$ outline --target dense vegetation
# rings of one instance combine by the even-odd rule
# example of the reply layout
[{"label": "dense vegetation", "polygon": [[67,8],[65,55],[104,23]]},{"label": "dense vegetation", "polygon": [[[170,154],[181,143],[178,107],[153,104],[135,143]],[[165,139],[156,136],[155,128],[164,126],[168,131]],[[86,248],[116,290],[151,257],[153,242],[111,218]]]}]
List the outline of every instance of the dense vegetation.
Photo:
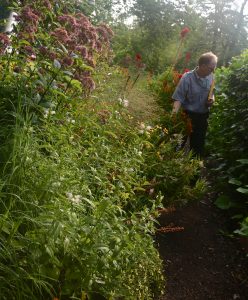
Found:
[{"label": "dense vegetation", "polygon": [[[1,299],[100,299],[157,299],[163,292],[164,280],[161,260],[155,247],[153,237],[157,230],[156,218],[162,210],[172,206],[185,204],[200,197],[205,188],[204,181],[199,179],[199,162],[177,150],[178,140],[186,127],[183,116],[171,119],[171,94],[180,77],[176,69],[183,69],[194,64],[193,60],[201,51],[208,50],[209,40],[199,43],[199,37],[203,28],[208,32],[208,19],[198,14],[196,10],[196,1],[186,4],[183,8],[171,1],[134,1],[131,13],[137,17],[131,28],[118,21],[127,17],[122,13],[116,21],[117,10],[113,15],[113,1],[101,1],[43,0],[39,1],[24,0],[20,1],[6,1],[17,14],[13,33],[0,33],[0,140],[0,170],[1,174],[0,207],[0,281]],[[247,165],[245,131],[240,119],[247,120],[246,98],[247,52],[219,74],[219,95],[211,131],[217,162],[221,161],[225,177],[245,196],[247,189],[246,177]],[[144,75],[145,69],[150,71],[149,87],[156,96],[165,111],[153,123],[135,121],[128,111],[127,86],[133,87]],[[247,39],[239,40],[239,34],[245,34],[243,12],[239,13],[243,22],[238,22],[232,10],[233,21],[235,25],[235,50],[238,54],[247,44]],[[224,46],[233,42],[234,37],[223,24],[220,31]],[[230,58],[230,52],[223,54],[223,48],[215,44],[215,35],[206,34],[224,61]],[[243,210],[241,234],[245,234],[246,218]],[[111,23],[115,31],[115,38],[112,30],[102,21]],[[223,131],[222,140],[218,139],[220,127]],[[152,72],[157,73],[164,71],[152,78]],[[230,148],[223,147],[228,140]],[[215,9],[221,3],[215,1]],[[241,198],[242,208],[246,200]],[[234,109],[235,114],[227,114]]]},{"label": "dense vegetation", "polygon": [[[163,289],[162,265],[152,237],[156,230],[154,219],[163,205],[180,204],[196,198],[203,188],[202,183],[192,187],[190,180],[198,171],[198,163],[175,151],[174,144],[169,142],[168,129],[158,125],[154,127],[133,123],[126,109],[127,99],[118,99],[123,84],[127,79],[118,68],[108,66],[110,40],[113,34],[111,29],[103,24],[94,26],[82,12],[81,8],[69,1],[42,1],[34,2],[29,0],[14,4],[18,22],[11,36],[1,33],[1,82],[0,86],[1,104],[1,156],[0,275],[1,281],[0,286],[2,299],[47,299],[51,297],[81,299],[85,298],[96,299],[100,297],[151,299],[162,293]],[[164,141],[157,143],[161,136],[165,137]]]},{"label": "dense vegetation", "polygon": [[221,209],[230,209],[233,215],[233,218],[239,221],[242,227],[235,232],[248,237],[248,208],[247,204],[248,186],[248,138],[247,134],[248,122],[248,108],[247,106],[248,92],[247,78],[248,74],[248,51],[246,50],[242,55],[233,58],[229,67],[218,70],[217,79],[218,83],[217,98],[217,102],[210,121],[211,124],[209,138],[211,155],[215,162],[215,171],[218,175],[218,189],[221,194],[216,203]]}]

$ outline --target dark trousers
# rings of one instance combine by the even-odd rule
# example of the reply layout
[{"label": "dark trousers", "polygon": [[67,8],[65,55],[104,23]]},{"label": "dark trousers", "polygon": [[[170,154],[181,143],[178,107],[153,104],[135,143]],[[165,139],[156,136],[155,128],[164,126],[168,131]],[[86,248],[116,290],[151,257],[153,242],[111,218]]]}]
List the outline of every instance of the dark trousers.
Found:
[{"label": "dark trousers", "polygon": [[189,137],[190,139],[190,150],[192,150],[194,156],[201,158],[203,155],[205,140],[208,125],[208,121],[209,113],[197,113],[186,111],[186,113],[189,118],[191,122],[192,130]]}]

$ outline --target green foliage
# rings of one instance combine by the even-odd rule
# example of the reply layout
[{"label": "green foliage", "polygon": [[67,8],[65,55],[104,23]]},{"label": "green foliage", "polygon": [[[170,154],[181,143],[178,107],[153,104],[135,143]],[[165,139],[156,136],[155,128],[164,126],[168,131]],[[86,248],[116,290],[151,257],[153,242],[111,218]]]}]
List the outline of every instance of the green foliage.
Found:
[{"label": "green foliage", "polygon": [[[199,199],[203,194],[205,190],[205,182],[199,178],[199,162],[188,155],[184,155],[181,151],[176,151],[178,141],[177,138],[173,138],[173,134],[174,128],[171,126],[168,132],[167,129],[160,126],[155,126],[149,133],[149,141],[144,144],[145,149],[144,153],[146,164],[145,172],[147,172],[150,183],[147,187],[147,189],[151,194],[160,192],[164,195],[163,204],[167,207],[172,205],[181,206],[186,204],[193,200]],[[167,118],[165,124],[169,125]]]},{"label": "green foliage", "polygon": [[150,83],[151,90],[157,95],[161,104],[165,109],[167,111],[171,111],[172,107],[172,95],[178,83],[180,78],[180,75],[173,67],[169,67],[161,74],[153,77],[151,82]]},{"label": "green foliage", "polygon": [[184,112],[182,112],[172,116],[171,113],[173,104],[172,95],[182,75],[177,72],[173,67],[169,67],[161,74],[153,77],[149,85],[151,90],[157,97],[157,101],[159,105],[163,108],[164,114],[161,120],[162,124],[169,129],[170,135],[174,135],[175,134],[180,136],[185,135],[191,130],[191,124]]},{"label": "green foliage", "polygon": [[[53,297],[81,299],[85,293],[93,299],[95,294],[106,298],[115,297],[150,299],[161,293],[163,280],[161,262],[152,238],[155,231],[152,215],[156,214],[156,208],[161,205],[161,196],[140,205],[135,190],[140,188],[146,180],[142,171],[143,161],[139,154],[140,140],[128,123],[129,119],[118,100],[112,104],[108,97],[104,98],[103,88],[110,87],[111,74],[118,76],[117,72],[108,69],[104,62],[107,58],[110,29],[104,25],[94,27],[83,14],[75,15],[79,10],[67,1],[59,3],[44,1],[40,2],[23,1],[23,6],[16,6],[20,20],[10,41],[6,35],[2,36],[0,61],[1,75],[0,93],[1,97],[1,148],[1,164],[0,265],[1,299],[48,299]],[[90,40],[85,40],[82,46],[78,33],[92,36]],[[97,82],[95,98],[89,98]],[[63,15],[65,4],[69,15]],[[92,39],[101,44],[98,49]],[[82,22],[88,26],[79,27]],[[72,27],[72,22],[76,23],[77,27]],[[70,36],[77,45],[72,44]],[[11,50],[6,49],[11,43]]]},{"label": "green foliage", "polygon": [[2,0],[0,4],[0,32],[4,31],[4,27],[5,27],[4,21],[8,18],[10,12],[8,8],[9,1],[7,0]]},{"label": "green foliage", "polygon": [[[121,26],[116,30],[117,36],[116,41],[117,45],[114,44],[115,53],[117,57],[117,62],[124,54],[122,50],[133,58],[138,51],[142,56],[144,61],[149,71],[156,73],[161,73],[169,65],[173,64],[174,55],[176,51],[181,29],[186,26],[189,27],[192,33],[185,44],[185,49],[177,63],[177,69],[181,71],[184,67],[191,68],[195,67],[198,58],[203,52],[212,51],[218,55],[219,59],[219,65],[228,65],[233,55],[238,55],[248,46],[247,39],[247,21],[245,15],[245,6],[241,9],[236,8],[231,1],[213,0],[215,1],[174,1],[136,0],[132,2],[130,13],[133,19],[133,23],[129,26]],[[185,65],[185,55],[187,52],[191,53],[191,61]],[[122,40],[118,39],[119,33],[122,37]],[[116,20],[116,22],[120,21],[123,25],[123,20]]]},{"label": "green foliage", "polygon": [[[243,218],[247,217],[248,210],[247,203],[247,196],[248,174],[247,161],[248,145],[247,138],[248,114],[247,104],[248,92],[247,86],[248,64],[248,53],[246,50],[243,54],[232,59],[231,65],[227,68],[223,68],[218,71],[217,78],[218,85],[217,88],[217,101],[210,120],[210,146],[211,152],[218,163],[216,170],[219,174],[220,181],[229,187],[231,195],[223,208],[234,207],[234,211],[241,213]],[[220,207],[223,207],[222,202]]]},{"label": "green foliage", "polygon": [[[118,121],[119,116],[110,110],[105,125],[98,109],[98,104],[91,101],[82,105],[73,102],[73,108],[59,110],[44,123],[42,127],[28,123],[16,125],[15,146],[8,163],[12,165],[8,172],[3,174],[3,178],[7,178],[3,185],[1,208],[1,236],[3,244],[1,266],[2,273],[1,288],[6,299],[13,298],[12,286],[16,287],[14,292],[21,299],[42,299],[47,298],[49,293],[65,299],[70,296],[79,297],[82,290],[88,293],[96,292],[106,297],[114,296],[133,297],[149,299],[150,295],[161,289],[160,285],[162,276],[159,270],[161,262],[155,249],[150,234],[154,233],[153,222],[150,217],[156,206],[151,204],[149,209],[134,210],[135,204],[129,211],[125,210],[129,203],[140,202],[134,191],[145,180],[139,175],[141,160],[135,148],[135,135],[131,136],[124,124],[120,125]],[[129,175],[131,166],[133,174]],[[3,267],[8,264],[9,269]]]},{"label": "green foliage", "polygon": [[87,17],[80,12],[85,7],[70,1],[26,1],[14,3],[19,20],[10,39],[6,34],[1,35],[0,54],[0,98],[1,136],[0,153],[1,160],[0,201],[0,287],[2,299],[48,299],[54,297],[61,299],[78,299],[103,297],[109,299],[158,299],[163,290],[162,262],[154,245],[153,236],[156,230],[154,225],[158,207],[183,203],[196,198],[203,190],[203,182],[191,183],[198,171],[197,162],[175,150],[176,142],[171,139],[172,135],[167,135],[167,129],[159,127],[147,128],[141,132],[127,112],[124,99],[118,100],[122,88],[115,83],[123,81],[118,69],[108,67],[109,47],[112,30],[105,25],[93,26]]}]

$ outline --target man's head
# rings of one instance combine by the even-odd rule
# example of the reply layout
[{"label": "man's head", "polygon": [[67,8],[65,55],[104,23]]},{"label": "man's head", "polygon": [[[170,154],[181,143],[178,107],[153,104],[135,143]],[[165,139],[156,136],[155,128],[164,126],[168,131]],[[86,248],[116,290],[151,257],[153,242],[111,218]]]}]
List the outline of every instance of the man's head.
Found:
[{"label": "man's head", "polygon": [[218,59],[216,55],[211,52],[208,52],[201,55],[198,61],[198,72],[199,76],[204,77],[205,77],[211,74],[215,69],[217,65],[217,61]]}]

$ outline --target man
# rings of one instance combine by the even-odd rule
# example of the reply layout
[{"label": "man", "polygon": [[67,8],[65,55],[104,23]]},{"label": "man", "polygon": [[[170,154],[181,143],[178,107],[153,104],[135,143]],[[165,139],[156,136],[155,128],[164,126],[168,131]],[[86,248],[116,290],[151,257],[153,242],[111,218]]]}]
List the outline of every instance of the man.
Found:
[{"label": "man", "polygon": [[193,70],[184,74],[180,80],[172,97],[174,101],[172,113],[177,113],[181,106],[191,121],[192,129],[190,136],[190,148],[195,156],[202,158],[208,122],[209,110],[212,105],[214,100],[213,89],[213,73],[217,64],[217,56],[210,52],[208,52],[201,55],[198,61],[198,66]]}]

